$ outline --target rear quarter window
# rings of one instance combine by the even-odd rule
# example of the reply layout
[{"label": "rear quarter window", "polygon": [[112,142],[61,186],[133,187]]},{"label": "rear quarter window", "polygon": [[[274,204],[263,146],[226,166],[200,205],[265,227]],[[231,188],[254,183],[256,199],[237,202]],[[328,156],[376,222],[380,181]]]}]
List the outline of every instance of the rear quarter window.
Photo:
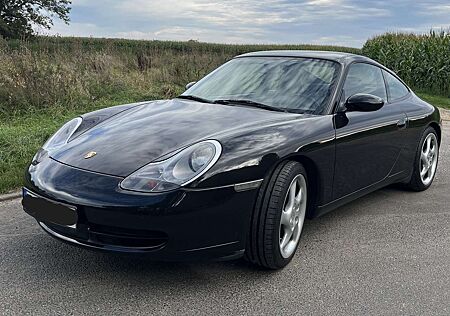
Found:
[{"label": "rear quarter window", "polygon": [[409,91],[407,87],[399,80],[394,76],[388,72],[383,70],[383,73],[385,77],[388,90],[389,94],[389,101],[394,101],[402,98],[409,94]]}]

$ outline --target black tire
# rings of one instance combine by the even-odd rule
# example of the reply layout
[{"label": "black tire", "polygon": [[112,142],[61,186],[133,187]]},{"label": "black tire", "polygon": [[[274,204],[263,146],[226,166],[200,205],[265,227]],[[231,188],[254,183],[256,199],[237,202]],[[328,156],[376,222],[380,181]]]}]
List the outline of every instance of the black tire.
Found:
[{"label": "black tire", "polygon": [[[424,184],[421,178],[420,173],[420,164],[421,154],[422,148],[427,137],[431,133],[435,135],[436,139],[439,139],[435,129],[431,127],[425,128],[425,130],[421,138],[418,146],[416,151],[416,155],[414,160],[414,164],[413,171],[410,181],[406,184],[406,188],[418,192],[423,191],[429,188],[434,180],[435,172],[432,179],[430,183]],[[437,161],[439,158],[439,147],[437,150]]]},{"label": "black tire", "polygon": [[299,174],[303,175],[308,186],[307,174],[305,169],[300,163],[292,161],[288,161],[280,164],[275,170],[269,180],[264,183],[259,192],[252,217],[247,242],[245,254],[245,259],[250,262],[259,266],[270,269],[280,269],[287,265],[295,254],[295,250],[289,258],[283,258],[280,250],[279,241],[280,219],[286,196],[290,185],[294,178]]}]

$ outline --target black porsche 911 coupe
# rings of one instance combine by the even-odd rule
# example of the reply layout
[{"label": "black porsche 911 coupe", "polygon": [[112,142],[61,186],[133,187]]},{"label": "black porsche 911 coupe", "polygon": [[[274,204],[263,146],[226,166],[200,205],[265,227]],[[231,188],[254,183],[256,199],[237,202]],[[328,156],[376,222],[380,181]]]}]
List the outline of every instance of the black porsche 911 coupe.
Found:
[{"label": "black porsche 911 coupe", "polygon": [[111,107],[83,115],[68,122],[45,143],[35,156],[27,170],[22,202],[26,212],[33,216],[47,233],[60,240],[87,248],[128,253],[143,253],[157,260],[231,259],[243,256],[252,263],[273,269],[283,268],[291,260],[298,246],[305,218],[314,218],[379,188],[398,182],[415,191],[426,190],[431,184],[436,173],[441,135],[441,121],[438,109],[418,98],[396,74],[371,59],[346,53],[301,51],[272,51],[245,54],[232,59],[196,83],[189,83],[185,92],[177,98]]}]

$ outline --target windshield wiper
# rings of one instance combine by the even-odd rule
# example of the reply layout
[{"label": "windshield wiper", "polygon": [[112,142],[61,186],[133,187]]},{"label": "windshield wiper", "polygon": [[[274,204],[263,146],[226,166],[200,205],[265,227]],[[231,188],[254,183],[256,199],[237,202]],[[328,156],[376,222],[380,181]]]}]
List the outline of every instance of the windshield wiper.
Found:
[{"label": "windshield wiper", "polygon": [[218,100],[214,100],[213,103],[229,105],[230,104],[241,104],[267,110],[281,112],[287,112],[287,110],[282,108],[271,106],[257,102],[251,100],[241,99],[220,99]]},{"label": "windshield wiper", "polygon": [[215,103],[211,100],[210,100],[193,95],[180,95],[175,98],[191,100],[206,103]]}]

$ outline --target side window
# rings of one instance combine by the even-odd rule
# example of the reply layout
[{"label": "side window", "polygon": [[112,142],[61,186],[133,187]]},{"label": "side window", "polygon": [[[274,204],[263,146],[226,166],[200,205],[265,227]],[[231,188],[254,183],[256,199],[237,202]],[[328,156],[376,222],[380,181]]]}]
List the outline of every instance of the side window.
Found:
[{"label": "side window", "polygon": [[390,101],[394,101],[401,98],[405,96],[409,93],[409,91],[405,85],[394,76],[388,72],[383,70],[389,92],[389,97]]},{"label": "side window", "polygon": [[385,83],[383,78],[382,71],[379,67],[364,63],[357,63],[351,65],[344,85],[345,99],[353,95],[358,93],[362,93],[371,94],[382,98],[385,100],[387,100]]}]

